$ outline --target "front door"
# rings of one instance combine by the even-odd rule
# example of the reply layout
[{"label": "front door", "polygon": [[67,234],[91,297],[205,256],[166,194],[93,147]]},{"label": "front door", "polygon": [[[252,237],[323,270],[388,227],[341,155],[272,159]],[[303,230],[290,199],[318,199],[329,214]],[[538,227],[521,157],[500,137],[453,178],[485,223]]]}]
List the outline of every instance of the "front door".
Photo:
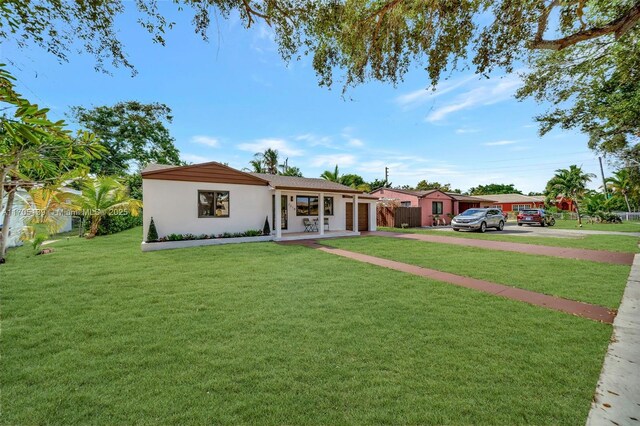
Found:
[{"label": "front door", "polygon": [[[369,211],[367,203],[358,203],[358,207],[357,211],[358,217],[358,231],[368,231],[369,221]],[[345,226],[346,230],[353,230],[353,203],[346,203],[346,212],[345,216],[346,222]]]},{"label": "front door", "polygon": [[281,195],[281,229],[286,230],[288,229],[288,210],[287,195]]},{"label": "front door", "polygon": [[[288,230],[288,217],[287,196],[285,195],[281,195],[281,230]],[[274,223],[272,224],[275,230],[275,193],[272,197],[272,215]]]}]

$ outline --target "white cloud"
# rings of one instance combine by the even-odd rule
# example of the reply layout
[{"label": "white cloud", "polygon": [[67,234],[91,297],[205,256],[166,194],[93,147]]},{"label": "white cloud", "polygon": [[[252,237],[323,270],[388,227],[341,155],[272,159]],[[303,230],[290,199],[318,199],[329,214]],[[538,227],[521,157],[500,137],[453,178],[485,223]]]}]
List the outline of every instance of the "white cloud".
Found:
[{"label": "white cloud", "polygon": [[204,145],[210,147],[215,148],[219,147],[219,141],[217,138],[203,135],[196,135],[191,138],[191,142],[198,144]]},{"label": "white cloud", "polygon": [[499,141],[489,142],[482,144],[485,146],[501,146],[510,145],[518,143],[517,141],[511,140],[501,140]]},{"label": "white cloud", "polygon": [[330,166],[335,166],[336,164],[340,167],[348,167],[356,163],[356,157],[352,155],[348,154],[342,154],[334,155],[328,154],[330,155],[319,155],[312,158],[310,163],[313,167]]},{"label": "white cloud", "polygon": [[259,139],[251,143],[243,143],[238,145],[238,149],[253,153],[262,152],[269,148],[277,150],[280,154],[292,157],[304,155],[304,151],[290,146],[286,140],[275,138],[265,138],[263,139]]},{"label": "white cloud", "polygon": [[424,119],[429,122],[434,122],[441,121],[449,115],[460,110],[469,109],[479,106],[483,106],[490,105],[504,101],[512,97],[516,90],[522,83],[518,76],[513,74],[497,79],[482,80],[473,84],[473,88],[462,93],[456,96],[453,101],[435,109]]},{"label": "white cloud", "polygon": [[464,128],[459,128],[455,130],[455,133],[458,134],[467,134],[476,133],[480,132],[480,129],[472,128],[468,128],[462,127]]},{"label": "white cloud", "polygon": [[295,137],[295,140],[303,141],[307,142],[311,146],[323,146],[333,148],[332,143],[331,137],[325,136],[320,136],[310,133],[305,134],[301,135]]},{"label": "white cloud", "polygon": [[514,146],[516,147],[512,147],[508,150],[515,152],[524,151],[530,150],[532,148],[529,146]]},{"label": "white cloud", "polygon": [[191,163],[203,163],[207,162],[214,161],[214,160],[208,157],[187,153],[181,153],[180,156],[181,160]]},{"label": "white cloud", "polygon": [[360,139],[356,138],[350,138],[347,143],[349,146],[354,147],[362,147],[364,146],[364,142]]},{"label": "white cloud", "polygon": [[342,138],[346,141],[347,146],[352,147],[359,148],[364,146],[365,144],[363,140],[359,138],[353,136],[352,133],[356,130],[352,127],[347,126],[342,130],[341,134]]},{"label": "white cloud", "polygon": [[406,108],[414,107],[452,91],[468,83],[469,82],[478,78],[477,76],[473,75],[466,77],[444,81],[436,86],[435,91],[428,88],[418,90],[396,97],[395,102],[399,105]]}]

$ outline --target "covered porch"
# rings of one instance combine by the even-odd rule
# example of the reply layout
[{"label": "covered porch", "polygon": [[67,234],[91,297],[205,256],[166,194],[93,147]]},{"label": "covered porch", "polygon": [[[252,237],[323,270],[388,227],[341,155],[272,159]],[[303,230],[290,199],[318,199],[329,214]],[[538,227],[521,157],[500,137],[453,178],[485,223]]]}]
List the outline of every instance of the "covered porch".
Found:
[{"label": "covered porch", "polygon": [[349,236],[357,236],[362,231],[375,230],[375,199],[370,199],[354,191],[311,190],[304,188],[279,189],[275,188],[273,192],[273,201],[272,218],[275,241],[325,238]]},{"label": "covered porch", "polygon": [[288,241],[303,240],[312,239],[312,240],[324,238],[329,238],[348,237],[359,236],[360,232],[349,231],[345,230],[329,231],[326,230],[322,233],[318,232],[294,232],[282,233],[281,237],[274,238],[274,241]]}]

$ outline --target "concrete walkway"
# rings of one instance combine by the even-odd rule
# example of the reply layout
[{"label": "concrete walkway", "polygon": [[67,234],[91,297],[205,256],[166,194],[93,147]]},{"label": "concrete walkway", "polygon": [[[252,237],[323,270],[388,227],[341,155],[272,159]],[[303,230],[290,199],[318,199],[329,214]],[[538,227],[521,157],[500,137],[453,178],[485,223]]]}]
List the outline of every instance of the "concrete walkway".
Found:
[{"label": "concrete walkway", "polygon": [[590,426],[603,425],[640,425],[640,255],[636,255],[629,278],[618,313],[613,324],[613,334],[597,386],[591,409],[586,424]]},{"label": "concrete walkway", "polygon": [[400,233],[381,231],[374,231],[372,232],[363,232],[362,235],[367,235],[400,238],[431,242],[498,250],[573,259],[578,259],[606,263],[632,265],[634,256],[634,253],[626,253],[581,249],[556,247],[519,243],[475,239],[422,234]]},{"label": "concrete walkway", "polygon": [[317,244],[314,240],[300,240],[280,244],[299,244],[328,253],[370,264],[387,268],[431,279],[496,295],[510,299],[525,302],[530,304],[555,310],[610,324],[615,317],[615,312],[600,306],[564,299],[530,291],[498,284],[487,281],[466,277],[381,258]]}]

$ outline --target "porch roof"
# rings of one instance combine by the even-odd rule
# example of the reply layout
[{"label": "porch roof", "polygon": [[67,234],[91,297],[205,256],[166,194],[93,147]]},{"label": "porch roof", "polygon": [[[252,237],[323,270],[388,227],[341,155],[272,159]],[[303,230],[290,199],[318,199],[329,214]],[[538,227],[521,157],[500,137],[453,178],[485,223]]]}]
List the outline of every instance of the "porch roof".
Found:
[{"label": "porch roof", "polygon": [[268,181],[270,185],[274,188],[282,190],[298,190],[324,192],[328,192],[354,194],[364,194],[364,193],[353,188],[334,182],[319,178],[308,178],[288,176],[264,174],[260,173],[248,173],[251,175],[264,180]]}]

